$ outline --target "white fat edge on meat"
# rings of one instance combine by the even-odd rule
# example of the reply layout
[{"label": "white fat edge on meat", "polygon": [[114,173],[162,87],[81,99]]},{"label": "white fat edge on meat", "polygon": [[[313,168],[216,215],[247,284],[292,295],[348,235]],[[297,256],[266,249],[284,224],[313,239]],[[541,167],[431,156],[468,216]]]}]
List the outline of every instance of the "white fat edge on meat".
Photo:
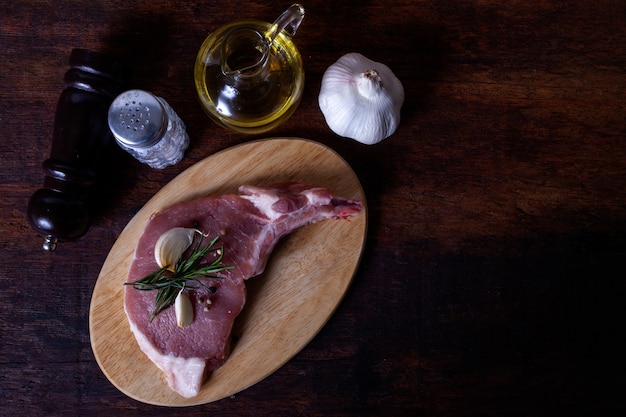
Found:
[{"label": "white fat edge on meat", "polygon": [[149,359],[162,371],[166,374],[168,385],[171,389],[187,399],[198,395],[200,389],[203,383],[204,374],[206,363],[204,359],[196,357],[189,358],[177,357],[171,354],[165,355],[161,353],[139,329],[132,320],[129,320],[130,324],[130,329],[135,336],[139,346]]},{"label": "white fat edge on meat", "polygon": [[314,205],[326,205],[330,203],[331,199],[329,196],[321,197],[317,191],[321,190],[325,191],[325,189],[320,187],[316,188],[312,188],[304,191],[300,193],[307,197],[309,204]]},{"label": "white fat edge on meat", "polygon": [[271,221],[275,220],[283,214],[277,213],[272,207],[279,199],[278,195],[274,192],[264,192],[262,193],[258,193],[243,195],[240,196],[254,204],[254,206],[267,216]]},{"label": "white fat edge on meat", "polygon": [[263,245],[258,242],[266,242],[269,234],[271,234],[270,241],[274,241],[275,237],[275,232],[273,227],[271,223],[263,228],[259,233],[258,238],[255,242],[254,247],[248,249],[251,249],[251,259],[256,259],[256,269],[252,273],[250,277],[257,276],[263,273],[265,269],[269,252],[266,251],[266,255],[261,256],[261,250]]},{"label": "white fat edge on meat", "polygon": [[[276,212],[273,208],[273,206],[279,199],[278,193],[273,190],[262,189],[261,191],[253,192],[249,194],[241,195],[241,197],[251,202],[272,221],[285,214]],[[317,187],[301,191],[300,194],[306,197],[309,205],[325,205],[330,204],[331,200],[330,196],[320,195],[319,190],[325,190],[324,188]],[[250,188],[257,189],[254,187],[248,187]]]}]

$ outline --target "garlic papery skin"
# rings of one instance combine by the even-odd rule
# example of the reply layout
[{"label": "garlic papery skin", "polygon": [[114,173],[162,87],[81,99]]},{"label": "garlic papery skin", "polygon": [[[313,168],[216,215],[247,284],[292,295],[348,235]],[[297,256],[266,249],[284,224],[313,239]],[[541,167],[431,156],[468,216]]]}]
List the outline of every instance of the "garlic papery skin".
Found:
[{"label": "garlic papery skin", "polygon": [[358,53],[350,53],[343,56],[328,68],[323,76],[318,101],[321,110],[330,129],[339,136],[350,138],[365,144],[375,144],[392,135],[396,130],[400,121],[401,108],[404,102],[404,89],[401,83],[388,66],[371,60]]},{"label": "garlic papery skin", "polygon": [[176,298],[174,305],[177,324],[179,328],[187,327],[192,323],[193,319],[193,307],[190,299],[186,292],[184,292],[184,288],[181,289]]},{"label": "garlic papery skin", "polygon": [[194,236],[201,233],[199,230],[191,228],[176,227],[168,230],[159,237],[155,245],[154,252],[156,262],[160,268],[166,267],[173,272],[176,264],[176,263],[185,251],[190,247],[194,240]]}]

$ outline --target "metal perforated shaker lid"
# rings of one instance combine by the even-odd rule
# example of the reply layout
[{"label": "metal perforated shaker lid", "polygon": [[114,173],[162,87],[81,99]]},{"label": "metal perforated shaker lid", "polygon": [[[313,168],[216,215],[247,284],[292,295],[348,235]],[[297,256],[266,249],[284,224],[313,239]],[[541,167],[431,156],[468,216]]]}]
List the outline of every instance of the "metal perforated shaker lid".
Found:
[{"label": "metal perforated shaker lid", "polygon": [[165,110],[159,100],[151,93],[141,90],[129,90],[119,95],[112,103],[109,109],[108,118],[109,127],[118,142],[123,145],[133,148],[141,148],[150,146],[155,143],[160,139],[167,127]]}]

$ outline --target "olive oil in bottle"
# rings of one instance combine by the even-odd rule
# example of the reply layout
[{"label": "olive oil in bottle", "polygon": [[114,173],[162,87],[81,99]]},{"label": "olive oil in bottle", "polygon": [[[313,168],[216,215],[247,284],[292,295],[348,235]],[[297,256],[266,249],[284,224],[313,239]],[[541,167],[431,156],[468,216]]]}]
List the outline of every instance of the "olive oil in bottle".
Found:
[{"label": "olive oil in bottle", "polygon": [[241,133],[261,133],[269,131],[282,123],[292,115],[300,101],[304,85],[304,74],[301,57],[292,39],[298,26],[304,15],[301,6],[295,5],[289,9],[273,24],[255,20],[246,20],[234,22],[220,28],[207,37],[198,54],[194,70],[195,84],[200,101],[207,114],[219,125]]}]

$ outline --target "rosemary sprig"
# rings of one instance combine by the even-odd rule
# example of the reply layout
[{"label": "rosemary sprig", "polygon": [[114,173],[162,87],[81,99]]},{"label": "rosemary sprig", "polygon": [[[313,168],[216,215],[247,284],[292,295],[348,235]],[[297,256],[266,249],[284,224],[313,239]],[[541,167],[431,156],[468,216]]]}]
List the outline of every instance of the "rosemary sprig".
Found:
[{"label": "rosemary sprig", "polygon": [[[123,284],[129,285],[138,290],[145,291],[157,290],[153,311],[150,317],[150,322],[160,313],[174,304],[177,295],[182,289],[193,290],[199,289],[198,285],[207,288],[200,278],[207,278],[222,279],[214,274],[234,267],[227,266],[222,263],[223,253],[223,247],[211,249],[219,239],[218,235],[205,246],[201,247],[202,239],[198,239],[188,257],[181,256],[177,261],[173,272],[169,272],[167,265],[137,281]],[[201,264],[202,260],[210,250],[215,251],[218,256],[210,263]]]}]

